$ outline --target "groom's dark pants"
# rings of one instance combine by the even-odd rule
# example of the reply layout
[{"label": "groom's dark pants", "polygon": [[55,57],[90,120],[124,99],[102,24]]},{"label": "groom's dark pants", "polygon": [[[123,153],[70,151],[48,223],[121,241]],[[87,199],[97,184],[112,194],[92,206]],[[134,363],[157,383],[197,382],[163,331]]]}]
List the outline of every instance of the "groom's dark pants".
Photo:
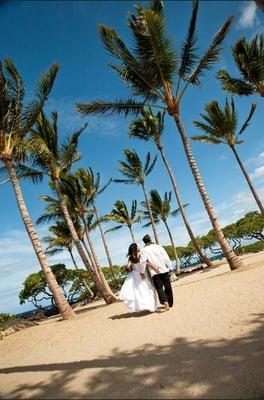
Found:
[{"label": "groom's dark pants", "polygon": [[157,291],[160,303],[164,305],[164,302],[168,302],[170,308],[171,307],[173,306],[173,295],[169,274],[169,272],[165,272],[167,273],[163,273],[157,274],[152,277],[154,285]]}]

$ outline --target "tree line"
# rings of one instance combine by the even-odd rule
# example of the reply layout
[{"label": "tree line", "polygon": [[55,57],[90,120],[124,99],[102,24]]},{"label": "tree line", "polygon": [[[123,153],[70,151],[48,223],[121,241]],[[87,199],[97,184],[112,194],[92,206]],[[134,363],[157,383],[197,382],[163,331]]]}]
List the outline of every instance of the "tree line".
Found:
[{"label": "tree line", "polygon": [[[198,55],[196,24],[200,1],[194,0],[186,37],[180,50],[176,54],[173,39],[167,35],[163,1],[154,0],[148,5],[135,5],[135,14],[129,14],[128,24],[134,42],[130,49],[114,29],[99,25],[99,35],[106,50],[117,62],[110,66],[131,92],[131,99],[95,100],[89,103],[76,103],[76,111],[84,116],[91,115],[106,117],[114,114],[126,117],[131,114],[134,118],[129,127],[129,137],[151,142],[155,145],[167,171],[178,208],[171,211],[171,190],[161,195],[155,189],[148,193],[147,178],[154,169],[157,157],[147,153],[145,160],[141,160],[135,150],[128,148],[124,149],[124,159],[119,161],[120,179],[114,179],[116,183],[137,185],[141,187],[144,200],[141,204],[142,209],[137,212],[137,201],[133,200],[130,212],[124,201],[118,200],[109,214],[102,217],[96,203],[97,198],[111,183],[100,186],[100,174],[90,169],[73,169],[81,157],[78,147],[79,138],[87,127],[87,123],[72,133],[68,139],[62,140],[58,127],[58,115],[55,110],[49,118],[44,111],[44,105],[51,91],[59,69],[56,63],[39,79],[33,100],[25,104],[25,85],[13,62],[9,58],[0,63],[0,159],[2,166],[0,172],[5,175],[3,182],[11,182],[20,213],[51,294],[63,318],[73,318],[75,314],[48,263],[47,253],[67,249],[72,258],[72,247],[75,247],[83,264],[104,300],[109,304],[118,300],[104,274],[95,250],[91,233],[94,228],[99,229],[114,280],[115,272],[102,224],[112,221],[117,223],[115,230],[126,224],[134,240],[132,225],[143,220],[152,228],[155,242],[160,243],[156,227],[159,220],[166,226],[179,271],[180,260],[167,219],[170,214],[181,215],[192,244],[201,261],[210,266],[212,262],[208,257],[200,240],[195,237],[186,211],[187,204],[183,203],[175,172],[170,166],[162,140],[165,126],[165,117],[172,118],[197,188],[212,226],[212,233],[232,271],[244,265],[231,244],[227,232],[222,229],[204,184],[191,147],[190,140],[182,118],[182,101],[187,90],[192,87],[201,87],[205,75],[218,61],[226,37],[232,25],[233,17],[229,17],[219,29],[202,55]],[[256,104],[251,105],[247,118],[239,126],[234,97],[222,107],[215,99],[206,105],[200,121],[193,122],[205,134],[191,138],[207,143],[228,145],[240,167],[259,210],[263,215],[263,205],[238,154],[237,147],[242,142],[241,137],[254,115]],[[264,95],[264,35],[258,35],[251,40],[239,39],[232,48],[232,55],[242,77],[233,79],[225,70],[218,71],[217,76],[222,85],[222,89],[234,95],[247,96],[253,94]],[[51,236],[45,238],[49,248],[45,251],[35,229],[23,196],[20,183],[21,179],[30,179],[36,183],[44,177],[48,176],[52,196],[41,196],[46,203],[45,211],[38,222],[52,221],[56,224],[50,227]]]}]

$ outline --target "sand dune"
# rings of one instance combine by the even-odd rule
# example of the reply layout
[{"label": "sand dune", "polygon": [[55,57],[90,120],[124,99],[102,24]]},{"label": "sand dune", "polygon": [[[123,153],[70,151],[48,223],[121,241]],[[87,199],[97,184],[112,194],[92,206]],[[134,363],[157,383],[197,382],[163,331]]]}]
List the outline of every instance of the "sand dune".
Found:
[{"label": "sand dune", "polygon": [[216,268],[195,273],[187,276],[174,283],[175,307],[166,313],[160,312],[139,317],[129,313],[121,302],[106,307],[101,301],[78,310],[78,318],[73,321],[61,321],[57,318],[51,318],[40,325],[16,333],[3,339],[0,343],[0,393],[3,398],[154,398],[238,398],[259,399],[264,397],[264,253],[245,256],[245,267],[238,271],[230,272],[226,264],[221,265]]}]

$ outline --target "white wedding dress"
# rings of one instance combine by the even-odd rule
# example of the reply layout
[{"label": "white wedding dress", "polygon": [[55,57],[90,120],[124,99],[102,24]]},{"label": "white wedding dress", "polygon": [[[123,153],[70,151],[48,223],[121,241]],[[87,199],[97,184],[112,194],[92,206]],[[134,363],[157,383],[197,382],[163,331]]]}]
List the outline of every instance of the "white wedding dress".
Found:
[{"label": "white wedding dress", "polygon": [[140,262],[133,265],[133,269],[128,275],[122,287],[119,295],[119,299],[123,301],[131,311],[135,311],[134,312],[146,310],[153,312],[157,309],[158,300],[156,291],[148,277],[144,278],[141,277],[140,273],[145,271],[146,266],[146,262]]}]

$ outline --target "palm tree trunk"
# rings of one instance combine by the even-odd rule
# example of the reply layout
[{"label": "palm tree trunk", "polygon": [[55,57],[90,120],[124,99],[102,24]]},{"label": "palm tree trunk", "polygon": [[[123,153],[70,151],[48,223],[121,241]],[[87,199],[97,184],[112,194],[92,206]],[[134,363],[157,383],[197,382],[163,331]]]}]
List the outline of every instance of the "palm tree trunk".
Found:
[{"label": "palm tree trunk", "polygon": [[101,267],[95,251],[92,241],[90,233],[86,222],[84,217],[83,216],[82,221],[84,225],[85,234],[89,248],[90,249],[93,261],[97,268],[98,270]]},{"label": "palm tree trunk", "polygon": [[70,247],[67,248],[70,255],[73,263],[76,270],[80,270],[79,269],[75,260],[73,256],[72,249],[71,251]]},{"label": "palm tree trunk", "polygon": [[143,183],[142,186],[144,194],[145,200],[148,210],[151,222],[153,232],[154,236],[154,237],[156,244],[159,244],[159,241],[156,229],[155,224],[149,202],[146,191],[145,186]]},{"label": "palm tree trunk", "polygon": [[118,285],[118,282],[115,274],[113,265],[110,254],[109,250],[101,224],[97,209],[94,201],[93,204],[93,205],[97,221],[99,229],[104,247],[105,251],[108,261],[109,266],[111,273],[116,285]]},{"label": "palm tree trunk", "polygon": [[[82,281],[86,289],[91,296],[94,297],[94,293],[93,292],[90,288],[88,284],[85,279],[82,278]],[[79,269],[75,260],[73,256],[72,250],[69,247],[68,250],[70,254],[72,261],[76,270],[80,270]]]},{"label": "palm tree trunk", "polygon": [[169,175],[174,191],[177,203],[185,226],[190,238],[193,245],[200,257],[201,261],[206,263],[209,267],[210,266],[214,265],[212,263],[202,250],[197,241],[192,230],[184,210],[183,204],[181,200],[179,191],[175,176],[172,171],[170,167],[164,152],[163,147],[161,144],[158,147],[159,150],[163,161]]},{"label": "palm tree trunk", "polygon": [[39,261],[42,270],[50,290],[57,306],[61,314],[64,319],[73,319],[76,315],[72,308],[70,306],[62,292],[50,267],[49,267],[47,259],[43,250],[39,239],[38,239],[36,231],[33,225],[24,200],[23,196],[16,173],[15,169],[12,164],[11,160],[6,160],[5,163],[7,169],[12,183],[16,198],[19,210],[27,232],[30,239],[36,255]]},{"label": "palm tree trunk", "polygon": [[264,214],[264,208],[262,203],[256,192],[254,187],[244,166],[234,146],[230,146],[242,171],[251,191],[254,198],[259,208],[261,213]]},{"label": "palm tree trunk", "polygon": [[133,244],[134,242],[135,244],[135,239],[132,229],[132,227],[128,225],[128,228],[130,232]]},{"label": "palm tree trunk", "polygon": [[78,236],[76,231],[65,201],[61,194],[59,186],[56,180],[54,182],[59,201],[60,201],[60,205],[71,235],[80,256],[86,268],[91,275],[97,287],[106,303],[109,304],[118,300],[111,290],[109,286],[104,283],[97,269],[93,269],[86,255]]},{"label": "palm tree trunk", "polygon": [[167,220],[163,220],[164,223],[168,233],[173,250],[175,258],[176,264],[176,269],[179,274],[181,272],[180,261],[179,257],[178,256],[172,235],[168,225],[166,221]]},{"label": "palm tree trunk", "polygon": [[94,261],[92,257],[91,253],[86,243],[85,242],[84,238],[83,238],[80,240],[84,248],[89,259],[90,264],[93,268],[94,265]]},{"label": "palm tree trunk", "polygon": [[92,256],[97,269],[102,280],[105,284],[105,285],[109,287],[109,290],[111,290],[109,285],[105,277],[101,267],[100,263],[96,254],[89,230],[86,222],[84,218],[83,219],[83,223],[85,228],[85,232],[88,244],[91,251]]},{"label": "palm tree trunk", "polygon": [[104,282],[105,287],[107,287],[111,292],[111,289],[105,277],[95,251],[92,240],[90,234],[85,218],[82,218],[83,223],[85,228],[85,232],[88,244],[91,251],[92,256],[94,263],[101,278],[102,282]]},{"label": "palm tree trunk", "polygon": [[197,166],[190,147],[189,143],[188,138],[185,132],[185,129],[181,121],[178,113],[174,113],[173,116],[181,138],[187,159],[190,167],[198,189],[211,222],[214,229],[215,234],[222,249],[224,255],[232,271],[242,266],[243,264],[242,260],[236,255],[229,245],[222,231],[213,207],[212,206],[201,177],[199,170]]}]

